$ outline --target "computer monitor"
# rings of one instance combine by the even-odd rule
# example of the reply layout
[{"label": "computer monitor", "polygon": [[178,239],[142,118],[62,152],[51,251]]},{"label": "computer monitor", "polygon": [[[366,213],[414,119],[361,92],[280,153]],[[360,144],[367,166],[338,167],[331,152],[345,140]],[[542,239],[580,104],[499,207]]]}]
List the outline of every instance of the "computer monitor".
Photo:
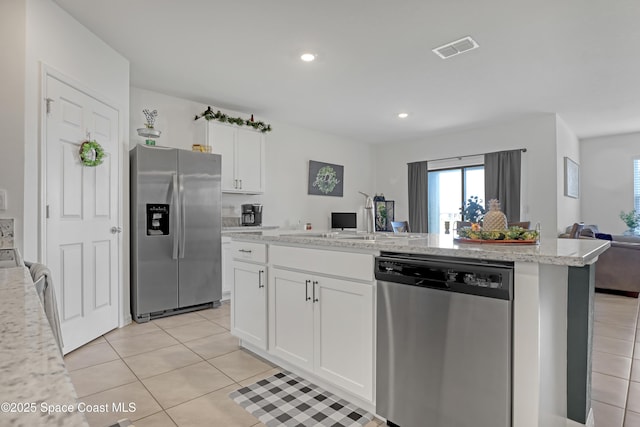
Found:
[{"label": "computer monitor", "polygon": [[357,218],[355,212],[331,212],[331,229],[357,229]]}]

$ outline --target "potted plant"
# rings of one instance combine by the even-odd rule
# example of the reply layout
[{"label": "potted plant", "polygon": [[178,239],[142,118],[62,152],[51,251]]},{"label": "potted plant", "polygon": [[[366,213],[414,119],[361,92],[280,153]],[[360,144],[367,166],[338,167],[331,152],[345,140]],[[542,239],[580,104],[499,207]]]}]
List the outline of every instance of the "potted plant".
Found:
[{"label": "potted plant", "polygon": [[636,230],[640,224],[640,214],[634,209],[627,213],[621,211],[619,215],[623,222],[627,225],[628,229],[624,234],[631,235],[636,234]]},{"label": "potted plant", "polygon": [[461,213],[463,217],[463,221],[468,221],[474,223],[479,223],[482,219],[486,212],[485,207],[481,204],[482,200],[480,200],[478,196],[470,196],[466,202],[464,208],[461,208]]}]

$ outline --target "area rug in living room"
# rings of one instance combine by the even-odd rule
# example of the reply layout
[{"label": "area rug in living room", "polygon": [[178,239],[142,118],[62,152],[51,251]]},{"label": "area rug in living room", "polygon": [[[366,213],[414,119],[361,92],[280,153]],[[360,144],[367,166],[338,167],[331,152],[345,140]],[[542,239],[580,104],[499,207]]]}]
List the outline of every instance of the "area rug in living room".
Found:
[{"label": "area rug in living room", "polygon": [[374,418],[372,414],[326,391],[303,379],[288,372],[282,372],[230,393],[229,397],[268,427],[275,427],[279,426],[292,427],[296,426],[307,427],[316,426],[353,427],[364,426]]}]

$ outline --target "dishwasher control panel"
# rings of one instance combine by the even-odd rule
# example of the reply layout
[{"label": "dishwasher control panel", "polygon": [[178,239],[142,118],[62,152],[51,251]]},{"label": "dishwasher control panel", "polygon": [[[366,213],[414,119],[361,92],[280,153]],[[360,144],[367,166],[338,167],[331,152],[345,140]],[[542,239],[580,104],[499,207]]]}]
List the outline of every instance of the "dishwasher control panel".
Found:
[{"label": "dishwasher control panel", "polygon": [[494,261],[481,263],[463,259],[443,257],[430,257],[390,253],[384,253],[376,258],[375,269],[376,280],[399,283],[408,285],[433,288],[502,299],[512,299],[513,271],[513,264]]}]

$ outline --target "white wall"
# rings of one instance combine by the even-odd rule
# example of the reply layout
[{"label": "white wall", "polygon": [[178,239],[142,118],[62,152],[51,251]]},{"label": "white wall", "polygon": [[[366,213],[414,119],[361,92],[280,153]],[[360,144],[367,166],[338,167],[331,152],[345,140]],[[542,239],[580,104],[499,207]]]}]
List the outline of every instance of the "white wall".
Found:
[{"label": "white wall", "polygon": [[628,212],[633,209],[633,158],[640,158],[640,132],[586,139],[580,140],[581,154],[581,201],[582,219],[587,224],[596,224],[602,233],[621,234],[628,228],[619,217],[620,211]]},{"label": "white wall", "polygon": [[568,157],[575,162],[580,164],[580,149],[579,140],[573,132],[564,122],[561,118],[556,116],[557,120],[556,132],[557,146],[557,226],[559,232],[564,232],[567,226],[582,220],[581,216],[580,201],[585,191],[582,191],[578,199],[571,198],[564,195],[564,156]]},{"label": "white wall", "polygon": [[24,1],[0,1],[0,50],[3,56],[1,67],[0,90],[0,160],[0,188],[7,191],[8,210],[0,211],[0,218],[15,218],[15,233],[14,242],[18,248],[23,249],[23,205],[24,183],[21,178],[24,174],[24,125],[25,43],[26,7]]},{"label": "white wall", "polygon": [[[44,96],[42,92],[43,65],[55,70],[98,95],[120,111],[120,134],[122,153],[127,154],[128,141],[129,91],[129,62],[50,0],[13,0],[8,2],[0,2],[1,32],[8,31],[0,43],[11,61],[3,61],[3,67],[12,65],[7,74],[3,74],[1,88],[12,88],[8,98],[0,97],[3,121],[12,128],[2,134],[11,136],[10,144],[3,144],[0,159],[0,188],[9,187],[9,201],[11,209],[6,216],[15,216],[17,221],[17,242],[26,260],[43,261],[44,248],[39,247],[39,237],[43,231],[40,226],[41,198],[41,112]],[[114,225],[121,224],[126,231],[121,235],[124,252],[121,266],[120,323],[126,322],[129,315],[128,217],[114,218]],[[2,159],[7,159],[12,163],[5,168]],[[22,9],[23,17],[11,9]],[[129,168],[123,166],[125,180]],[[128,211],[128,206],[122,206],[122,211]],[[123,199],[123,203],[128,203],[128,199]]]},{"label": "white wall", "polygon": [[[25,192],[24,209],[24,258],[32,260],[41,259],[38,245],[40,197],[40,177],[37,172],[40,166],[40,109],[44,96],[41,92],[42,64],[53,68],[108,100],[111,105],[120,110],[121,118],[120,122],[123,151],[126,155],[128,143],[125,139],[128,134],[129,98],[129,62],[50,0],[26,0],[26,84],[24,88],[25,109],[24,126],[25,137],[23,150],[25,155],[24,188]],[[127,233],[122,234],[126,239]]]},{"label": "white wall", "polygon": [[514,149],[526,148],[527,152],[522,154],[521,211],[521,220],[529,220],[534,224],[540,221],[543,236],[556,237],[558,232],[557,205],[557,191],[556,116],[552,114],[537,114],[509,122],[473,129],[432,136],[410,143],[389,143],[375,147],[375,163],[376,191],[384,193],[387,199],[396,199],[396,219],[408,219],[407,163],[411,162],[477,154]]},{"label": "white wall", "polygon": [[[372,169],[372,147],[366,144],[354,142],[337,136],[277,122],[261,117],[254,117],[272,125],[273,131],[266,134],[266,190],[264,195],[245,195],[223,194],[223,216],[240,216],[240,204],[259,202],[264,203],[263,223],[288,228],[298,225],[298,221],[311,223],[315,229],[328,229],[330,211],[357,211],[359,215],[358,224],[363,225],[362,214],[365,199],[356,191],[374,192]],[[147,90],[131,87],[131,122],[130,127],[131,143],[143,143],[143,138],[137,136],[136,129],[142,127],[144,122],[143,109],[158,109],[158,118],[155,128],[163,132],[156,144],[191,150],[191,144],[204,142],[196,140],[194,116],[203,112],[207,105]],[[307,194],[308,168],[309,159],[344,165],[344,197],[311,196]],[[221,109],[221,111],[237,116],[249,117],[251,112],[235,112]]]}]

